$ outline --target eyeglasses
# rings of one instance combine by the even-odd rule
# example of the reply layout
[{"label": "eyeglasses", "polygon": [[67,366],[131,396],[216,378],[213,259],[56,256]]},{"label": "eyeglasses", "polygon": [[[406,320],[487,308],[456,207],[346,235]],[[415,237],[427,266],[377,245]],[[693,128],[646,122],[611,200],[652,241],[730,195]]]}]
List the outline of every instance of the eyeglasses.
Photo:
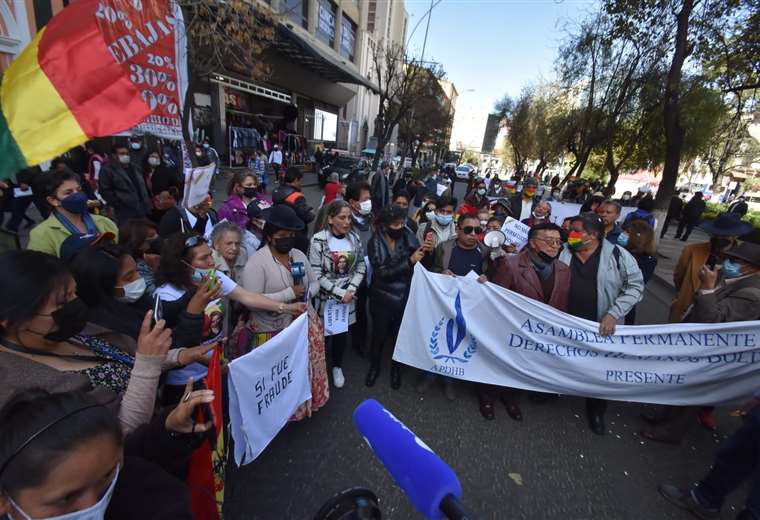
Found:
[{"label": "eyeglasses", "polygon": [[464,226],[463,229],[462,227],[463,231],[466,235],[473,234],[480,234],[483,232],[483,228],[479,226]]},{"label": "eyeglasses", "polygon": [[548,245],[553,246],[561,246],[563,243],[561,239],[541,238],[536,238],[536,240],[543,242]]}]

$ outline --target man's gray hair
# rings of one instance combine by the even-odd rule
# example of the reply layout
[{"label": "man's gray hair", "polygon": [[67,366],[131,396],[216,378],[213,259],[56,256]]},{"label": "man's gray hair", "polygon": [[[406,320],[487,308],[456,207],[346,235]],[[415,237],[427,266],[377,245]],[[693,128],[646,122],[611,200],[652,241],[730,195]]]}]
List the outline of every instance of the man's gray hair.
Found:
[{"label": "man's gray hair", "polygon": [[243,235],[243,229],[235,223],[226,220],[220,222],[215,225],[211,233],[211,241],[212,245],[216,245],[217,241],[222,239],[225,233],[230,232],[237,233],[242,241]]},{"label": "man's gray hair", "polygon": [[622,209],[622,205],[618,202],[614,200],[608,199],[601,203],[601,206],[609,205],[614,206],[618,214],[621,214]]}]

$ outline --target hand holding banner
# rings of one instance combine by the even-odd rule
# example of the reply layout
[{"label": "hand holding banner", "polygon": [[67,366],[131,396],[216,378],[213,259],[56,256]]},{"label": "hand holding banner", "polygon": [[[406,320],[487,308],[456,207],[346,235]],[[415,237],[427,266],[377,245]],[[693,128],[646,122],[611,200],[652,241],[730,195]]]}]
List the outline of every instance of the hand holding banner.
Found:
[{"label": "hand holding banner", "polygon": [[546,305],[490,283],[482,284],[467,277],[453,277],[429,273],[417,264],[393,359],[424,370],[460,379],[536,391],[618,400],[674,405],[703,405],[733,402],[753,394],[760,380],[760,321],[708,324],[672,324],[618,327],[613,336],[599,336],[598,323],[574,317]]}]

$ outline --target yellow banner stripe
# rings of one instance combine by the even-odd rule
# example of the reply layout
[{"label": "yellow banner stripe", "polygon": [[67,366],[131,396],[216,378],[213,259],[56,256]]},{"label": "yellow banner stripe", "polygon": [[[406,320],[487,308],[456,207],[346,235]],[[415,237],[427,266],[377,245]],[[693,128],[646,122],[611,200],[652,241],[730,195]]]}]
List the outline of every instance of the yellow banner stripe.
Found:
[{"label": "yellow banner stripe", "polygon": [[41,69],[38,62],[38,44],[45,31],[44,27],[5,72],[0,90],[0,105],[5,116],[8,127],[28,165],[34,165],[49,159],[85,142],[88,138],[75,118],[51,82]]}]

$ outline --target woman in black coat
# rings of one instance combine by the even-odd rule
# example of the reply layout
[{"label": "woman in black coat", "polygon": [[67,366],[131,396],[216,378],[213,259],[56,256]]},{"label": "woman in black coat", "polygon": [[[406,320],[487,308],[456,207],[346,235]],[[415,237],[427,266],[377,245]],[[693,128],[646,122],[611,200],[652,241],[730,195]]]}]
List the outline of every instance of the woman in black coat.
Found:
[{"label": "woman in black coat", "polygon": [[[373,332],[371,350],[371,363],[365,382],[368,387],[373,386],[379,374],[383,347],[389,337],[395,343],[403,315],[410,288],[414,265],[424,257],[424,250],[419,245],[414,235],[406,226],[406,210],[396,205],[392,205],[383,209],[378,220],[377,230],[368,243],[368,253],[372,274],[369,296],[370,307],[373,320]],[[401,383],[400,365],[393,361],[391,371],[391,388],[398,389]]]}]

